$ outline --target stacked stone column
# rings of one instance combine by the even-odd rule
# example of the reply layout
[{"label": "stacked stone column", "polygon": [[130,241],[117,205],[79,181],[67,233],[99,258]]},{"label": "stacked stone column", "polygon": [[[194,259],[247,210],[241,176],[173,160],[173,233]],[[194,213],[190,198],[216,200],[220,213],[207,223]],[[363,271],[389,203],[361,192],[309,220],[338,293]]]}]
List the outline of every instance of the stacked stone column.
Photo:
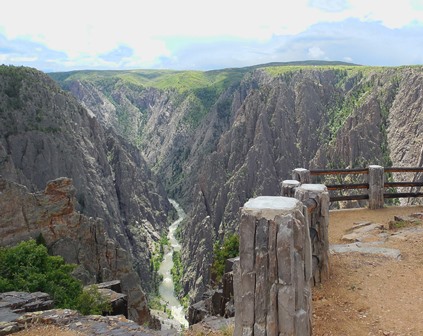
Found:
[{"label": "stacked stone column", "polygon": [[299,181],[300,183],[305,184],[311,183],[311,174],[309,170],[304,168],[297,168],[293,170],[292,171],[292,179],[295,180]]},{"label": "stacked stone column", "polygon": [[301,201],[307,208],[310,238],[312,247],[313,281],[313,285],[319,284],[329,278],[329,240],[328,236],[329,216],[329,195],[326,186],[322,184],[303,184],[295,188],[295,198]]},{"label": "stacked stone column", "polygon": [[369,209],[380,209],[384,207],[384,167],[377,165],[369,165],[368,170],[369,195]]},{"label": "stacked stone column", "polygon": [[267,196],[261,196],[248,201],[241,210],[240,231],[240,260],[234,263],[235,328],[234,336],[247,335],[262,336],[285,335],[306,336],[311,335],[311,294],[312,258],[310,237],[305,214],[306,209],[298,199],[280,196],[275,197]]},{"label": "stacked stone column", "polygon": [[301,183],[297,180],[284,180],[281,185],[281,190],[282,196],[293,197],[295,196],[295,188],[301,185]]}]

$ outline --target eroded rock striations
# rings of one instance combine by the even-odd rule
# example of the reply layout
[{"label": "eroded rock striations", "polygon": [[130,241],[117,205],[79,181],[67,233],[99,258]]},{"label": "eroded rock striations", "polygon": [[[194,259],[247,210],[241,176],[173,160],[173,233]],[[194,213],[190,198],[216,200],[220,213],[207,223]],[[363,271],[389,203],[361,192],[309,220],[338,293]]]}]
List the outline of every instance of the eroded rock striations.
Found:
[{"label": "eroded rock striations", "polygon": [[[23,67],[0,66],[0,174],[2,178],[2,188],[8,192],[9,198],[2,195],[2,234],[1,245],[10,245],[42,231],[52,250],[71,262],[86,263],[81,269],[80,276],[86,283],[99,282],[118,278],[124,282],[132,300],[141,304],[131,316],[138,322],[144,323],[148,314],[144,293],[152,288],[151,256],[153,245],[165,231],[171,205],[160,182],[147,166],[139,150],[114,132],[112,128],[106,129],[91,112],[87,110],[72,96],[59,88],[52,79],[37,70]],[[12,216],[5,218],[3,214],[8,205],[12,207],[22,203],[22,208],[12,209]],[[40,209],[36,210],[35,205],[46,208],[47,215]],[[36,192],[44,189],[51,180],[42,196]],[[24,185],[28,190],[24,190],[13,183]]]}]

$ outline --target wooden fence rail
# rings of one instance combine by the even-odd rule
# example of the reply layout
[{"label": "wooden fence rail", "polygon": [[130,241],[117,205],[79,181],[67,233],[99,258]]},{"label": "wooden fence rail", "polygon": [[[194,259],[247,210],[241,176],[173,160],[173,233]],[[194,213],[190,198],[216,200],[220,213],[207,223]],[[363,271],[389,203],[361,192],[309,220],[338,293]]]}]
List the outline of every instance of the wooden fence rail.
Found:
[{"label": "wooden fence rail", "polygon": [[[402,192],[387,192],[386,189],[407,187],[414,188],[418,188],[423,187],[423,182],[419,181],[415,181],[416,177],[412,181],[402,182],[385,182],[385,173],[423,173],[423,167],[392,167],[370,166],[367,168],[340,169],[315,169],[307,171],[306,169],[298,168],[293,171],[293,178],[296,179],[300,176],[303,181],[299,179],[301,183],[309,183],[311,180],[311,176],[338,175],[367,175],[368,183],[350,183],[330,184],[326,185],[327,189],[331,191],[340,190],[360,190],[365,189],[369,191],[366,194],[330,196],[330,201],[363,200],[369,200],[369,204],[371,204],[371,208],[378,208],[383,207],[383,203],[384,199],[418,197],[423,197],[423,192],[418,191]],[[373,172],[370,177],[370,168]]]}]

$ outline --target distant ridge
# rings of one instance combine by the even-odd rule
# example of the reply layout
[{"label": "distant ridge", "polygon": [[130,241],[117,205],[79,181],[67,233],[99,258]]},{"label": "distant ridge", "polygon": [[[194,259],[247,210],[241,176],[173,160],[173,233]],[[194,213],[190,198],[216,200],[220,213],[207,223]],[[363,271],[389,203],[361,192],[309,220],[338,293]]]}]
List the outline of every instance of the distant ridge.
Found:
[{"label": "distant ridge", "polygon": [[221,69],[209,70],[204,72],[210,73],[222,71],[247,72],[256,69],[268,67],[289,66],[363,66],[358,64],[340,61],[335,61],[313,60],[306,60],[304,61],[300,61],[278,62],[273,62],[254,65],[242,67],[234,67]]},{"label": "distant ridge", "polygon": [[62,80],[73,74],[82,73],[93,73],[91,74],[100,73],[114,75],[120,73],[142,72],[161,73],[174,73],[191,71],[194,72],[215,72],[231,70],[249,70],[257,68],[276,66],[363,66],[358,64],[340,61],[309,60],[304,61],[275,62],[273,62],[253,65],[249,66],[241,67],[232,67],[219,69],[207,70],[188,70],[190,69],[183,70],[161,69],[126,69],[118,70],[120,69],[112,70],[93,70],[89,69],[83,70],[59,71],[55,72],[47,72],[47,74],[57,80]]},{"label": "distant ridge", "polygon": [[351,67],[362,66],[352,63],[337,61],[305,60],[307,61],[274,62],[243,67],[238,67],[209,70],[181,70],[159,69],[106,70],[77,70],[65,72],[53,72],[47,73],[52,79],[60,83],[63,89],[68,89],[66,82],[77,80],[87,81],[92,83],[104,80],[108,81],[110,85],[118,80],[125,83],[142,87],[154,87],[160,89],[172,88],[184,91],[214,86],[220,92],[235,83],[240,82],[244,75],[249,72],[259,69],[268,68],[287,67],[338,66],[344,66]]},{"label": "distant ridge", "polygon": [[272,62],[254,66],[254,67],[273,66],[331,66],[335,65],[352,66],[363,66],[359,64],[358,64],[340,61],[334,61],[314,60],[307,60],[303,61],[299,61],[281,62]]}]

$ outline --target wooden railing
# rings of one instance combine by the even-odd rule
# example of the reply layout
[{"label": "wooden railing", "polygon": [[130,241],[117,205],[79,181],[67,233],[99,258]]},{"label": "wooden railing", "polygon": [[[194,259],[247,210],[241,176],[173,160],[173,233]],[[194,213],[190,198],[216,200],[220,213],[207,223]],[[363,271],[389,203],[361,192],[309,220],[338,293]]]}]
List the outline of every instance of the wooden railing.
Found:
[{"label": "wooden railing", "polygon": [[[384,167],[385,173],[413,172],[418,173],[423,173],[423,167]],[[423,187],[423,182],[410,181],[412,182],[385,182],[384,184],[386,188],[409,187]],[[423,192],[404,192],[400,193],[387,193],[383,196],[386,198],[390,198],[413,197],[423,197]]]},{"label": "wooden railing", "polygon": [[[401,182],[385,182],[385,173],[423,173],[423,167],[391,167],[369,166],[380,168],[382,172],[381,173],[382,181],[376,182],[379,183],[379,188],[383,194],[383,198],[382,199],[423,197],[423,192],[418,191],[400,192],[387,192],[386,189],[393,188],[410,187],[412,188],[423,187],[423,182],[416,182],[415,176],[413,181]],[[308,170],[299,168],[293,171],[293,178],[298,180],[303,183],[311,183],[311,176],[342,175],[369,175],[369,168],[339,169],[320,169]],[[351,183],[325,184],[329,191],[354,190],[358,190],[367,189],[366,193],[359,194],[343,195],[330,196],[330,202],[352,200],[370,200],[372,194],[369,189],[375,188],[367,182],[363,182],[361,183]],[[296,170],[300,172],[300,174],[295,174]],[[304,182],[300,180],[304,178]]]},{"label": "wooden railing", "polygon": [[[338,175],[361,175],[368,174],[368,168],[357,168],[353,169],[339,169],[317,170],[310,170],[310,175],[313,176]],[[344,183],[340,184],[325,184],[329,191],[340,190],[365,189],[369,189],[369,184],[365,183],[351,184]],[[370,199],[368,193],[365,194],[357,195],[354,195],[330,196],[330,201],[360,200]]]}]

